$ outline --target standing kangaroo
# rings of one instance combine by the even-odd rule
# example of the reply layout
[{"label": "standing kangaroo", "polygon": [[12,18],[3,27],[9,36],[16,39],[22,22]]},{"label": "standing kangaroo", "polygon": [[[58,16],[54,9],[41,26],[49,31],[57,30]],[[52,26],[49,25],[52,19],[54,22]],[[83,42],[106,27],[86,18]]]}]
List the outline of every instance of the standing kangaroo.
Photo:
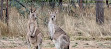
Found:
[{"label": "standing kangaroo", "polygon": [[48,26],[49,30],[49,34],[51,39],[54,43],[56,48],[59,49],[69,49],[70,42],[70,38],[60,27],[56,26],[56,22],[55,24],[56,18],[56,12],[52,12],[54,13],[50,12],[50,16]]},{"label": "standing kangaroo", "polygon": [[27,41],[27,42],[29,45],[30,46],[27,48],[31,48],[31,46],[35,49],[41,49],[42,39],[43,39],[43,35],[39,30],[37,26],[36,17],[36,12],[35,11],[37,10],[32,11],[32,9],[29,16],[28,27],[27,25],[28,28],[28,32],[26,37]]}]

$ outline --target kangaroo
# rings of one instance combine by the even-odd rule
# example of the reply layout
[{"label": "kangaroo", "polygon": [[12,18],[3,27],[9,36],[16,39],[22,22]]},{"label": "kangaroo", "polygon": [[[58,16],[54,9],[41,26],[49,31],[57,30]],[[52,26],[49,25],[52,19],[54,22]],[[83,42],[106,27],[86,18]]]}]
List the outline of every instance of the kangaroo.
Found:
[{"label": "kangaroo", "polygon": [[56,20],[56,13],[58,12],[50,12],[50,16],[48,26],[50,37],[51,39],[54,43],[56,48],[59,49],[69,49],[70,42],[70,38],[61,28],[57,26],[55,22]]},{"label": "kangaroo", "polygon": [[28,27],[27,25],[28,30],[27,37],[26,35],[27,42],[29,46],[28,48],[31,49],[29,48],[33,47],[33,49],[41,49],[42,42],[43,36],[44,35],[40,32],[38,27],[37,26],[36,17],[37,19],[36,14],[35,10],[36,12],[36,10],[37,9],[33,10],[33,12],[31,9],[28,22]]}]

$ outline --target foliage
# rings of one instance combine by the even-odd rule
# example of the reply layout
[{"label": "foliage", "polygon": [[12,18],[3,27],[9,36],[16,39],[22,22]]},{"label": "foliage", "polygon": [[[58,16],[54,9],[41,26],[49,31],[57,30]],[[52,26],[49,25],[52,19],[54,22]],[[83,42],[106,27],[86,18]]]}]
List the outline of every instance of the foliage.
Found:
[{"label": "foliage", "polygon": [[[11,6],[16,7],[16,8],[20,14],[24,16],[25,18],[24,14],[25,16],[25,12],[28,12],[28,9],[26,9],[26,11],[21,10],[22,8],[22,6],[14,0],[12,0],[11,2],[10,0]],[[24,1],[22,0],[19,1],[20,3],[24,3]]]}]

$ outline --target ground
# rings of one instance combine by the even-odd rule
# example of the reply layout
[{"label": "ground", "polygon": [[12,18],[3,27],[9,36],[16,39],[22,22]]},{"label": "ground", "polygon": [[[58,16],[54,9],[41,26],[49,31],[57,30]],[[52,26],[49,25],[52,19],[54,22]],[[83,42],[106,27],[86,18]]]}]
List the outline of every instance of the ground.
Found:
[{"label": "ground", "polygon": [[[111,49],[111,42],[109,41],[98,41],[96,40],[92,41],[88,41],[82,40],[84,41],[80,40],[74,40],[76,41],[71,41],[70,45],[70,49]],[[26,40],[21,37],[22,38],[14,38],[16,37],[11,38],[3,37],[4,38],[0,38],[0,49],[28,49],[27,46]],[[44,40],[43,42],[43,46],[42,44],[43,48],[41,49],[55,49],[54,46],[53,42],[50,40]]]}]

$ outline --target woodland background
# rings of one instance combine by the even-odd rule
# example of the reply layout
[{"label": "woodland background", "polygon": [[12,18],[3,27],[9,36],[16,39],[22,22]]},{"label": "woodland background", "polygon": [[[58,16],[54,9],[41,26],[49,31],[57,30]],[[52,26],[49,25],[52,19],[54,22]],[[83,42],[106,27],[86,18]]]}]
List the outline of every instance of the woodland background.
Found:
[{"label": "woodland background", "polygon": [[27,33],[27,25],[29,14],[29,13],[31,6],[35,8],[36,8],[37,18],[37,22],[38,26],[41,30],[44,35],[43,48],[45,49],[54,48],[54,45],[52,41],[50,40],[49,39],[47,34],[48,32],[48,28],[49,14],[49,10],[52,11],[60,11],[57,14],[57,22],[56,20],[57,26],[58,26],[62,28],[70,37],[70,42],[71,40],[70,47],[72,49],[72,48],[77,49],[85,49],[83,48],[91,49],[96,48],[101,49],[107,49],[107,48],[111,49],[111,0],[0,0],[0,48],[5,49],[11,48],[12,49],[27,49],[27,45],[26,42],[25,37]]},{"label": "woodland background", "polygon": [[111,5],[111,0],[0,0],[0,31],[1,36],[6,37],[25,37],[25,36],[27,32],[27,24],[30,8],[32,6],[36,8],[37,10],[37,23],[39,28],[41,28],[41,30],[44,34],[46,38],[44,39],[47,39],[48,28],[47,26],[49,19],[49,15],[48,10],[59,10],[58,14],[57,15],[57,25],[61,27],[64,31],[70,35],[71,39],[72,40],[76,40],[74,39],[78,40],[82,39],[83,40],[111,40],[111,10],[110,3]]}]

